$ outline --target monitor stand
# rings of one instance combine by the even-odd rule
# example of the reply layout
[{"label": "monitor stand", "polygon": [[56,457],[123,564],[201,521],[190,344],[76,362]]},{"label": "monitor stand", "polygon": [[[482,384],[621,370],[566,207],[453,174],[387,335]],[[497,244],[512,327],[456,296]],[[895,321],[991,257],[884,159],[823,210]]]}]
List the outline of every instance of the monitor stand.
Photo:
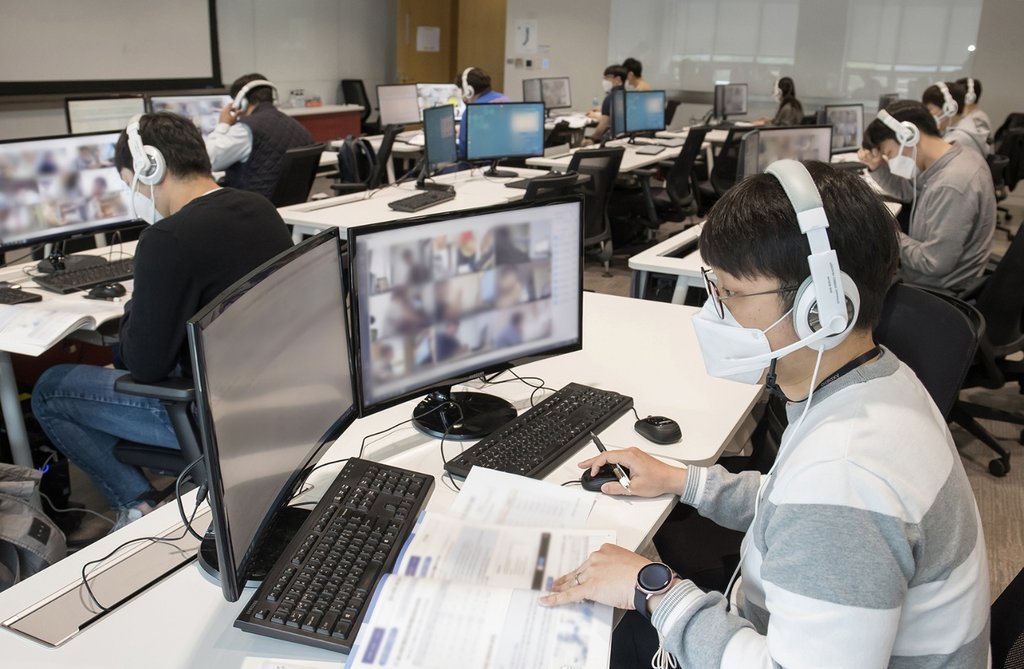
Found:
[{"label": "monitor stand", "polygon": [[455,440],[478,439],[488,435],[517,416],[516,408],[505,399],[481,392],[453,392],[449,388],[433,392],[417,405],[413,412],[413,424],[419,430],[434,437]]},{"label": "monitor stand", "polygon": [[517,173],[509,171],[500,171],[496,169],[499,161],[496,159],[491,161],[490,168],[482,174],[484,175],[482,176],[494,178],[514,178],[518,176]]},{"label": "monitor stand", "polygon": [[[250,565],[248,577],[245,587],[256,587],[262,582],[281,554],[310,513],[310,509],[286,506],[277,513],[265,534]],[[203,570],[215,580],[220,581],[219,563],[212,524],[205,534],[199,550],[198,561]]]}]

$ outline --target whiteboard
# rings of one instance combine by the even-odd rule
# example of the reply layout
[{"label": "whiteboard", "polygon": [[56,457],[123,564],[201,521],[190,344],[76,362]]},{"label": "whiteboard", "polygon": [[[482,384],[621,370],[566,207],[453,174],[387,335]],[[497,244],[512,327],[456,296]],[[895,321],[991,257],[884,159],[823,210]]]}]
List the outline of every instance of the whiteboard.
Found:
[{"label": "whiteboard", "polygon": [[100,90],[118,90],[175,87],[174,82],[191,87],[221,84],[217,53],[213,0],[133,0],[127,3],[104,0],[0,0],[0,94],[49,93]]}]

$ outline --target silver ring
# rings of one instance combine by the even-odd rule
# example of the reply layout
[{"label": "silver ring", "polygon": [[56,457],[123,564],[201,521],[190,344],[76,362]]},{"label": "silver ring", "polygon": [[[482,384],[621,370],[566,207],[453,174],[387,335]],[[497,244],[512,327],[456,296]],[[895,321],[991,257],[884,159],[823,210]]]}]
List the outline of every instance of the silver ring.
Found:
[{"label": "silver ring", "polygon": [[579,573],[577,572],[574,577],[576,585],[578,586],[582,585],[579,578]]}]

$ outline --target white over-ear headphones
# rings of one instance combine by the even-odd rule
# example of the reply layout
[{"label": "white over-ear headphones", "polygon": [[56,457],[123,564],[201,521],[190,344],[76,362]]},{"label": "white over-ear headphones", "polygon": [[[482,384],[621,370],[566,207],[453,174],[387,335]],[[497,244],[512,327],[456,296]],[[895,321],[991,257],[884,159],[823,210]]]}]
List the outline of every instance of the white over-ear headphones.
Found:
[{"label": "white over-ear headphones", "polygon": [[847,337],[856,323],[860,307],[859,291],[851,278],[840,270],[836,253],[831,247],[827,231],[829,225],[820,194],[807,168],[798,161],[786,159],[773,162],[765,171],[779,181],[796,213],[801,231],[807,237],[811,252],[807,258],[810,274],[797,291],[793,311],[794,328],[800,340],[790,347],[806,347],[821,351],[835,347]]},{"label": "white over-ear headphones", "polygon": [[900,145],[900,151],[904,148],[914,147],[918,144],[920,137],[920,132],[916,125],[908,121],[901,122],[896,120],[891,114],[884,109],[879,110],[876,118],[882,122],[895,133],[896,138]]},{"label": "white over-ear headphones", "polygon": [[773,96],[777,98],[781,98],[782,94],[781,90],[780,85],[781,78],[777,78],[774,83],[773,88]]},{"label": "white over-ear headphones", "polygon": [[945,82],[940,81],[935,84],[939,89],[943,96],[944,100],[942,107],[942,116],[945,118],[952,118],[958,113],[959,109],[957,103],[952,97],[948,88]]},{"label": "white over-ear headphones", "polygon": [[141,138],[139,127],[139,120],[132,120],[126,129],[128,144],[132,158],[135,178],[141,183],[151,186],[161,183],[166,174],[166,161],[160,150],[150,145],[145,145]]},{"label": "white over-ear headphones", "polygon": [[272,82],[262,79],[257,79],[246,83],[240,90],[233,101],[232,108],[237,112],[243,112],[249,107],[249,101],[246,96],[251,90],[261,87],[271,87],[273,95],[273,101],[276,106],[278,99],[278,95],[276,87]]},{"label": "white over-ear headphones", "polygon": [[967,87],[965,97],[965,105],[974,105],[977,101],[977,96],[975,90],[975,83],[973,78],[967,77]]},{"label": "white over-ear headphones", "polygon": [[463,99],[467,101],[471,100],[475,96],[476,92],[473,86],[468,82],[468,74],[475,68],[469,67],[463,71],[461,78]]}]

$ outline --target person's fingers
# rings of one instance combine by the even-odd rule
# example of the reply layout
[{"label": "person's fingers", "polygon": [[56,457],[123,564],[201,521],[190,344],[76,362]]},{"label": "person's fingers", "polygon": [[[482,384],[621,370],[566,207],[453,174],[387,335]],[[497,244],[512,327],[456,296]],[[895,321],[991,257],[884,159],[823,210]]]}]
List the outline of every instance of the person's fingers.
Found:
[{"label": "person's fingers", "polygon": [[538,602],[543,606],[558,606],[582,601],[585,599],[584,592],[585,588],[581,587],[575,587],[567,590],[556,592],[540,597]]}]

